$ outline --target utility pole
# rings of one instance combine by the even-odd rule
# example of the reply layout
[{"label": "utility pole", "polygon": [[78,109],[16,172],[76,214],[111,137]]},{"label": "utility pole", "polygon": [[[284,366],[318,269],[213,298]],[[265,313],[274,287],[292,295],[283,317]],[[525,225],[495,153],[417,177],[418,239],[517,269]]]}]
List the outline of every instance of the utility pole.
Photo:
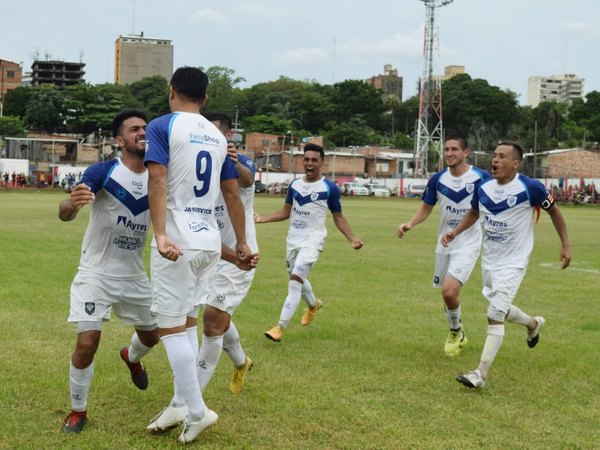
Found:
[{"label": "utility pole", "polygon": [[415,162],[415,171],[417,175],[426,176],[428,172],[428,158],[430,149],[438,155],[438,166],[441,167],[442,157],[442,110],[441,83],[440,76],[433,76],[434,64],[434,50],[439,54],[439,40],[435,20],[435,9],[450,4],[454,0],[419,0],[426,4],[426,15],[424,35],[424,56],[423,71],[420,83],[420,94],[418,128],[416,143]]}]

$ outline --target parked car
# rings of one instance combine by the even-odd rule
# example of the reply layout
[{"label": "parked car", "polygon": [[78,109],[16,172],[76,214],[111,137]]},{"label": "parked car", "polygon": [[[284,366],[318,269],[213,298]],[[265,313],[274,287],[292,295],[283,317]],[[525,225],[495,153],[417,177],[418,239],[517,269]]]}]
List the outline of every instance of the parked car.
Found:
[{"label": "parked car", "polygon": [[362,185],[357,182],[343,182],[341,189],[343,195],[358,196],[368,196],[369,192],[368,188]]},{"label": "parked car", "polygon": [[412,183],[407,186],[407,187],[405,191],[405,196],[409,198],[422,197],[422,196],[426,189],[427,185],[426,183]]},{"label": "parked car", "polygon": [[260,180],[256,180],[255,179],[254,186],[255,193],[262,193],[266,192],[266,187]]},{"label": "parked car", "polygon": [[386,186],[380,184],[370,183],[367,186],[369,193],[370,196],[383,197],[390,197],[391,195],[391,190]]}]

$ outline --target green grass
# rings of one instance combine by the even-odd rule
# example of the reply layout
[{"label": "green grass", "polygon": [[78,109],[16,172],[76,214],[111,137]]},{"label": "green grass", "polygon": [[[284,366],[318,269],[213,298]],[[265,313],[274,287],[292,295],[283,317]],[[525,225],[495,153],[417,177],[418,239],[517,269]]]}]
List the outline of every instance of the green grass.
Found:
[{"label": "green grass", "polygon": [[[588,449],[600,447],[600,322],[597,303],[600,284],[600,208],[563,207],[572,243],[573,266],[565,271],[558,269],[559,242],[546,213],[535,227],[536,241],[529,269],[515,302],[526,312],[547,318],[539,345],[533,350],[526,347],[524,329],[510,324],[484,390],[472,392],[457,384],[455,374],[476,367],[485,337],[487,304],[482,295],[479,265],[462,293],[464,325],[471,342],[457,358],[447,358],[442,351],[447,330],[439,291],[430,288],[438,217],[436,213],[402,240],[395,238],[396,225],[408,219],[420,204],[418,200],[344,198],[344,211],[357,235],[365,241],[365,248],[354,252],[329,219],[326,248],[310,276],[316,294],[325,304],[310,328],[300,327],[301,306],[280,345],[265,339],[262,333],[277,322],[287,285],[284,257],[287,222],[258,226],[261,261],[251,292],[234,317],[246,351],[255,361],[244,392],[236,397],[226,390],[232,366],[225,354],[205,394],[206,403],[220,415],[218,423],[189,447],[219,449],[440,449]],[[89,422],[81,436],[60,434],[60,425],[69,408],[68,371],[75,330],[66,322],[69,306],[69,288],[78,264],[80,246],[89,213],[86,207],[75,222],[61,223],[56,211],[65,194],[44,192],[0,193],[0,419],[0,449],[48,449],[179,448],[176,431],[157,436],[145,433],[147,422],[172,396],[172,376],[162,345],[145,358],[151,385],[146,392],[135,390],[117,351],[128,342],[132,330],[115,319],[106,326],[95,364],[96,371],[89,397]],[[263,214],[282,207],[283,198],[257,197],[256,210]]]}]

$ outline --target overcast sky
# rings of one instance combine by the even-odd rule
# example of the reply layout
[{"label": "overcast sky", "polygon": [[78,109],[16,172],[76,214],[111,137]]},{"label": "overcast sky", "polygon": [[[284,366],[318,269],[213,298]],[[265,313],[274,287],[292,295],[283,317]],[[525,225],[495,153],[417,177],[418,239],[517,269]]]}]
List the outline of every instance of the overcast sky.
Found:
[{"label": "overcast sky", "polygon": [[[121,35],[144,32],[144,36],[173,40],[175,68],[184,65],[208,67],[218,65],[234,69],[237,75],[246,79],[244,87],[277,79],[282,76],[300,80],[315,80],[323,84],[352,79],[365,79],[383,73],[383,64],[391,64],[404,79],[404,99],[416,95],[416,82],[422,73],[425,6],[421,0],[223,0],[219,1],[169,0],[20,0],[3,3],[0,19],[0,58],[22,63],[28,72],[37,51],[39,59],[74,61],[82,60],[86,65],[85,81],[95,84],[114,81],[114,41]],[[442,73],[445,65],[463,65],[472,77],[486,79],[489,83],[518,93],[521,105],[526,102],[528,76],[574,73],[585,80],[585,91],[600,90],[600,0],[455,0],[450,4],[435,10],[440,43],[437,72]]]}]

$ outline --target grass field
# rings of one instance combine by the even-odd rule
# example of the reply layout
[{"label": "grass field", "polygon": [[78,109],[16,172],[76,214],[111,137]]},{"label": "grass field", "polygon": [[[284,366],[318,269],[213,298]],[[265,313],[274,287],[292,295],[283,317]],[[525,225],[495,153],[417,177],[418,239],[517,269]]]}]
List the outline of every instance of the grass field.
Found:
[{"label": "grass field", "polygon": [[[544,316],[547,321],[536,349],[527,348],[525,329],[507,323],[505,341],[492,367],[487,385],[480,391],[469,391],[454,380],[456,373],[476,368],[485,337],[487,302],[482,298],[479,264],[462,294],[464,327],[471,341],[457,358],[447,358],[442,351],[447,330],[440,293],[430,287],[438,212],[401,241],[394,236],[397,225],[411,216],[420,203],[414,199],[343,199],[344,212],[357,235],[365,241],[365,247],[356,253],[329,220],[327,245],[310,278],[317,295],[325,304],[310,327],[300,327],[301,306],[280,344],[267,340],[262,333],[277,322],[287,285],[284,259],[287,222],[258,226],[261,263],[249,296],[234,317],[246,351],[256,361],[243,394],[234,396],[227,388],[232,365],[225,354],[205,394],[206,403],[221,416],[218,422],[189,447],[220,449],[600,449],[600,315],[598,311],[600,284],[600,208],[563,207],[572,243],[573,267],[561,272],[558,265],[559,241],[545,213],[535,227],[536,241],[529,269],[515,303],[528,313]],[[172,396],[172,376],[162,345],[145,358],[151,384],[146,392],[135,389],[117,351],[128,343],[131,331],[115,318],[104,329],[89,398],[88,423],[82,435],[63,435],[59,427],[69,408],[68,369],[75,331],[67,322],[70,283],[75,273],[89,210],[85,208],[75,222],[63,223],[57,219],[58,204],[66,195],[46,192],[0,193],[0,449],[132,449],[179,448],[176,431],[156,436],[144,432],[148,421]],[[282,207],[283,198],[257,197],[256,210],[263,214]]]}]

